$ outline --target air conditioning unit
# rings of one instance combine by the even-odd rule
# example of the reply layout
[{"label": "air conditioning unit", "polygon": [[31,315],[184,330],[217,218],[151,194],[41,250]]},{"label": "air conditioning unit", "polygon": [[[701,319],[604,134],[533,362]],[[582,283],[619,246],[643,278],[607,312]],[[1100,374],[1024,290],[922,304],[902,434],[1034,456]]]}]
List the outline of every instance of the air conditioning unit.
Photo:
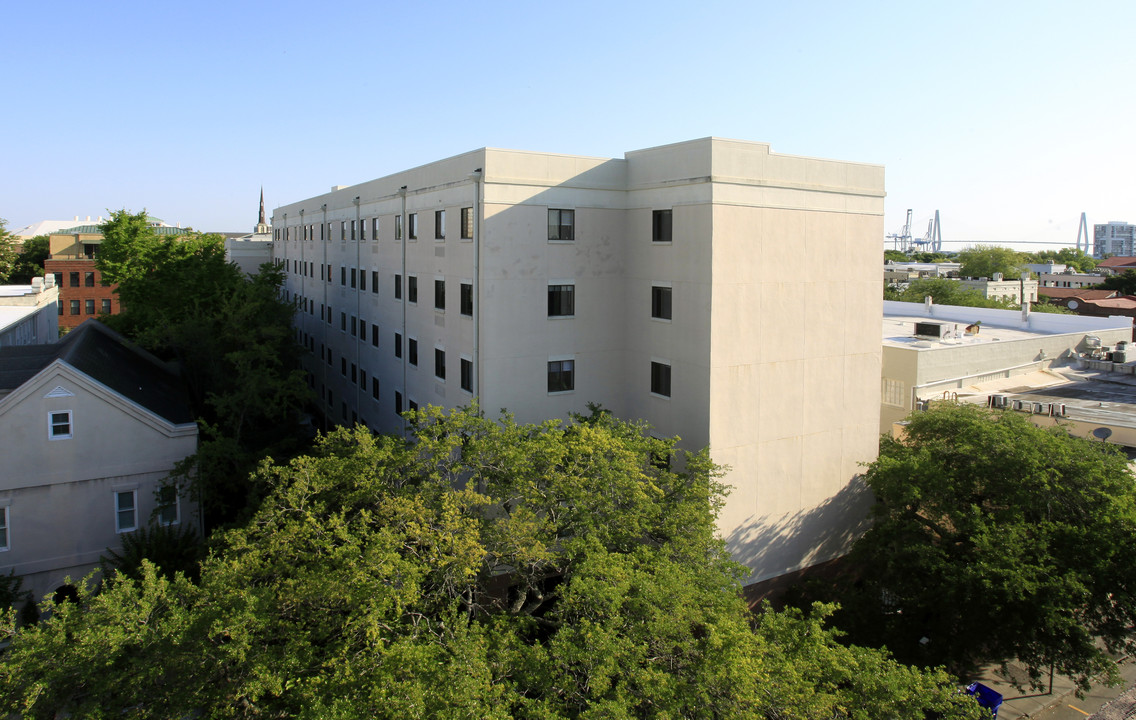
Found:
[{"label": "air conditioning unit", "polygon": [[931,322],[915,322],[914,335],[918,337],[932,338],[937,340],[943,338],[946,333],[946,327],[943,323]]}]

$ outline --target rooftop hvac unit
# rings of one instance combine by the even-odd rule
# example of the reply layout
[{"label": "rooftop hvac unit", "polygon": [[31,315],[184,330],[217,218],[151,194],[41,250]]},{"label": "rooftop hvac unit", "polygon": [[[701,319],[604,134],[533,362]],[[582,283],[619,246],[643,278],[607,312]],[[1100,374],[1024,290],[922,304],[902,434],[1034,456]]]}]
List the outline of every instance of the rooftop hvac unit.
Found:
[{"label": "rooftop hvac unit", "polygon": [[931,322],[915,322],[914,334],[918,337],[924,337],[936,339],[940,339],[944,337],[946,333],[946,327],[943,323]]},{"label": "rooftop hvac unit", "polygon": [[1013,410],[1021,411],[1025,410],[1023,401],[1019,400],[1012,401],[1012,406]]},{"label": "rooftop hvac unit", "polygon": [[1008,407],[1009,403],[1009,396],[1002,394],[993,394],[989,397],[989,401],[988,403],[989,407],[999,409],[1004,409]]}]

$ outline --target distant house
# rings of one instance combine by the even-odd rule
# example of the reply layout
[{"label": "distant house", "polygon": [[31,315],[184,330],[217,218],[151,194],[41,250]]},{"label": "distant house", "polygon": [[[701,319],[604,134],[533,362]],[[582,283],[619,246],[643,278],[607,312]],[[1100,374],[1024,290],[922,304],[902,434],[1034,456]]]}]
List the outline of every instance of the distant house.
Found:
[{"label": "distant house", "polygon": [[1136,256],[1114,256],[1102,260],[1097,266],[1096,270],[1103,275],[1119,275],[1128,270],[1136,269]]},{"label": "distant house", "polygon": [[967,278],[959,281],[962,285],[978,291],[985,299],[1004,299],[1021,304],[1024,291],[1024,299],[1029,302],[1036,302],[1038,297],[1038,281],[1031,280],[1004,279],[1001,273],[994,273],[993,279],[983,278]]},{"label": "distant house", "polygon": [[54,343],[58,338],[58,324],[59,290],[52,275],[41,278],[34,278],[32,284],[0,286],[0,347],[21,345]]},{"label": "distant house", "polygon": [[180,378],[156,358],[134,346],[96,320],[84,323],[55,344],[0,347],[0,513],[0,573],[15,572],[38,599],[60,589],[68,575],[75,582],[95,567],[107,548],[120,549],[123,534],[146,525],[152,519],[165,524],[196,522],[196,509],[185,497],[162,485],[175,463],[196,451],[198,434]]}]

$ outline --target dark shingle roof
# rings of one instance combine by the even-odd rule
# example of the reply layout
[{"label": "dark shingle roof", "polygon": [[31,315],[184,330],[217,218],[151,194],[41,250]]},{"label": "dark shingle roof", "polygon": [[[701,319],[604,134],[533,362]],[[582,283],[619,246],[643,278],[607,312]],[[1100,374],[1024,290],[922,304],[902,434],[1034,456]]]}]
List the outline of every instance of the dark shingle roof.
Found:
[{"label": "dark shingle roof", "polygon": [[83,323],[55,344],[9,347],[0,348],[0,390],[14,390],[55,360],[60,360],[174,424],[193,422],[183,383],[179,377],[153,356],[130,343],[124,338],[93,318]]}]

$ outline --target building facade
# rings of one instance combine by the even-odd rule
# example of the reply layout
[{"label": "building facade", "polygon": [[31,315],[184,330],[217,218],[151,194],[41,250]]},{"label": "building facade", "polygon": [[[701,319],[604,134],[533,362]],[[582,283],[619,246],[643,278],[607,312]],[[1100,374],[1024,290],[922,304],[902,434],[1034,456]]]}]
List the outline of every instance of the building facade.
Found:
[{"label": "building facade", "polygon": [[1094,244],[1093,257],[1102,259],[1105,255],[1122,256],[1131,256],[1136,255],[1136,225],[1120,221],[1111,221],[1105,224],[1094,224]]},{"label": "building facade", "polygon": [[428,404],[452,407],[478,400],[489,413],[505,407],[524,423],[568,416],[595,401],[621,417],[646,419],[660,435],[680,435],[686,448],[710,446],[716,462],[727,465],[733,491],[719,519],[720,532],[755,583],[841,555],[863,520],[864,499],[853,479],[877,451],[879,396],[879,238],[883,232],[883,167],[773,154],[765,144],[709,138],[627,153],[620,159],[483,149],[277,208],[272,217],[274,258],[286,272],[286,296],[297,301],[296,336],[308,347],[308,377],[330,419],[398,434],[405,425],[398,412]]},{"label": "building facade", "polygon": [[32,285],[20,285],[0,286],[0,347],[52,343],[59,339],[58,323],[59,291],[53,275],[49,274],[42,278],[33,278]]}]

